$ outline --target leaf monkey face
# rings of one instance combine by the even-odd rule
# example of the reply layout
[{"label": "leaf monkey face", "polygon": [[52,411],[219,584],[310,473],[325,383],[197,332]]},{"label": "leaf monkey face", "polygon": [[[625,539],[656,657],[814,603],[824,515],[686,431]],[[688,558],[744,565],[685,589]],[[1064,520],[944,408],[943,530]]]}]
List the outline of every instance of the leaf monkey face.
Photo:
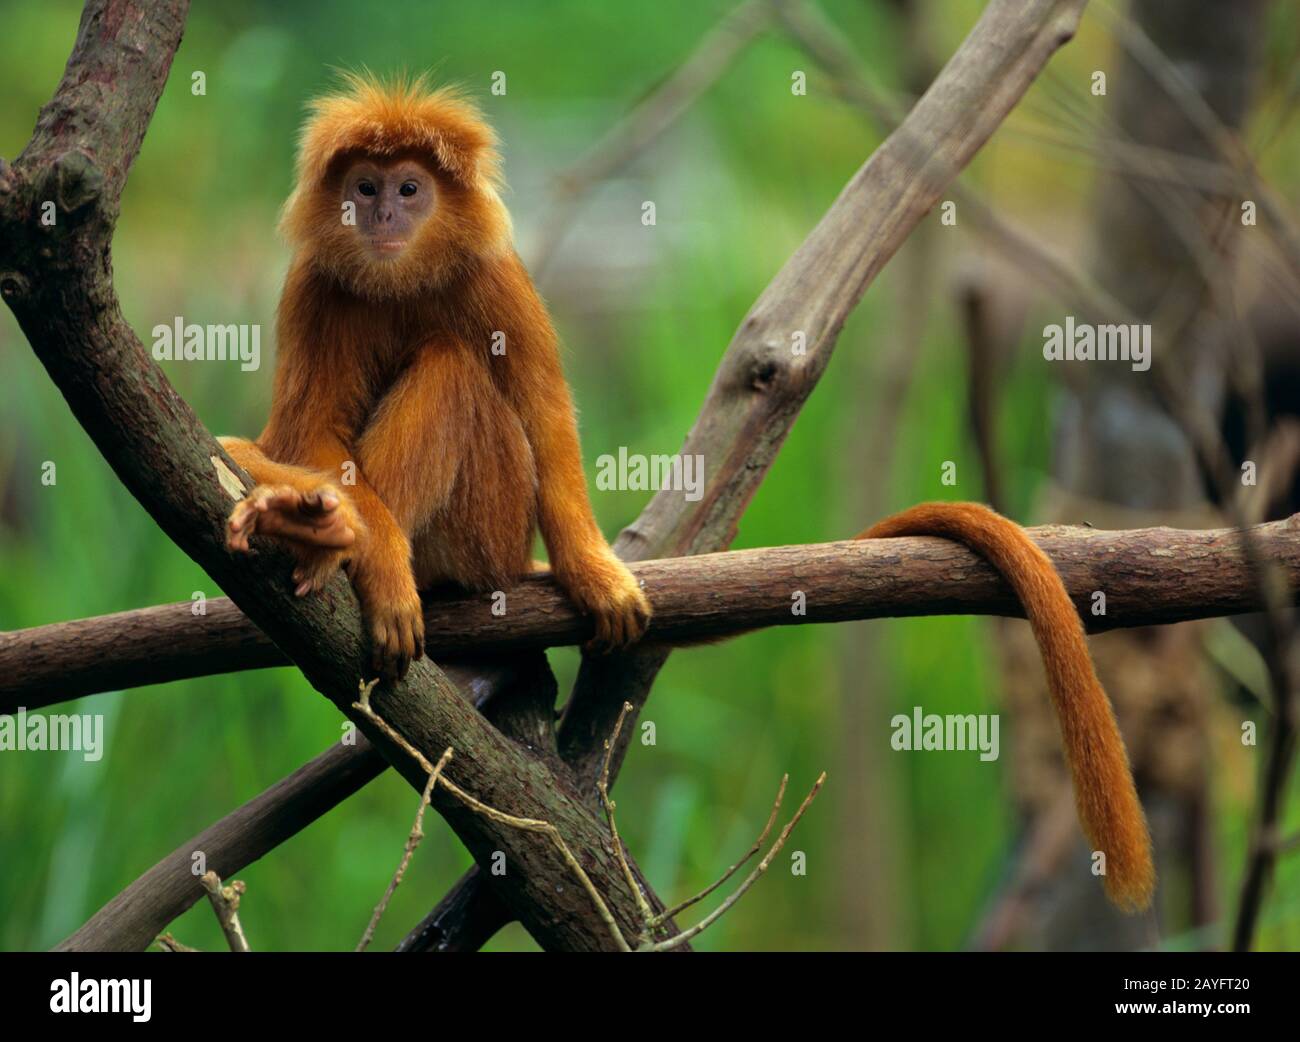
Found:
[{"label": "leaf monkey face", "polygon": [[435,178],[423,164],[414,159],[386,160],[362,157],[350,164],[344,172],[341,184],[344,217],[350,210],[355,222],[355,233],[372,259],[381,262],[393,261],[403,255],[437,205],[437,189]]},{"label": "leaf monkey face", "polygon": [[512,249],[510,219],[499,196],[499,165],[494,135],[473,104],[452,88],[433,89],[424,79],[384,81],[361,75],[345,76],[341,90],[312,101],[299,146],[296,184],[281,216],[281,229],[294,248],[296,262],[335,282],[341,288],[372,303],[408,298],[440,289],[479,270],[481,263],[509,255]]}]

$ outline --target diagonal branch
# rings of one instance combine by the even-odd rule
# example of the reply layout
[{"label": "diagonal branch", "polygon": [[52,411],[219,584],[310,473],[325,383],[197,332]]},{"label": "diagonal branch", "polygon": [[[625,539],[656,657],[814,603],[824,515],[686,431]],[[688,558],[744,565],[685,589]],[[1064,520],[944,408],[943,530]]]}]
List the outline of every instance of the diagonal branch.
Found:
[{"label": "diagonal branch", "polygon": [[[110,245],[122,187],[151,117],[181,35],[186,4],[164,0],[88,0],[65,75],[53,100],[43,109],[32,140],[12,167],[0,168],[0,291],[48,373],[113,470],[169,537],[205,569],[301,670],[313,686],[353,719],[413,787],[422,792],[427,776],[414,761],[352,706],[357,683],[367,672],[366,643],[355,596],[345,576],[338,575],[320,598],[294,598],[282,578],[289,560],[278,552],[243,560],[224,549],[222,525],[239,485],[248,483],[169,382],[122,317],[111,280]],[[608,832],[599,817],[548,764],[494,729],[436,666],[426,660],[374,696],[381,715],[420,753],[434,759],[449,745],[459,751],[449,780],[508,814],[545,820],[589,859],[585,869],[617,918],[630,929],[639,921],[636,903],[608,849]],[[477,859],[503,851],[512,870],[497,881],[497,891],[544,948],[603,951],[613,945],[608,930],[569,881],[569,871],[549,839],[476,814],[442,789],[433,803]],[[59,218],[52,228],[36,219],[43,201],[55,200]]]},{"label": "diagonal branch", "polygon": [[[354,744],[336,742],[312,760],[181,845],[133,881],[57,947],[64,951],[142,951],[156,935],[204,895],[193,872],[198,854],[203,864],[226,879],[247,867],[336,807],[387,769],[388,764],[364,735],[357,733]],[[486,672],[493,685],[514,701],[527,698],[529,673],[506,666]],[[466,691],[483,672],[481,668],[472,674],[462,667],[448,667],[449,676]]]}]

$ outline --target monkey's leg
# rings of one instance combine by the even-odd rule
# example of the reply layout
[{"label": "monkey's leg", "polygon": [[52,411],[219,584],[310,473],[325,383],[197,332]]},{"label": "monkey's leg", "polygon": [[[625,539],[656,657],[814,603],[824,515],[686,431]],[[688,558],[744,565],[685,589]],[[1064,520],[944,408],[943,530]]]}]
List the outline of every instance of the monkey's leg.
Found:
[{"label": "monkey's leg", "polygon": [[219,439],[230,456],[253,476],[258,485],[233,509],[227,523],[227,547],[236,552],[250,552],[249,538],[255,533],[280,539],[294,554],[299,563],[293,575],[299,597],[323,586],[347,556],[346,552],[366,529],[352,503],[319,471],[273,461],[254,443],[244,439],[226,437]]},{"label": "monkey's leg", "polygon": [[531,552],[536,526],[536,475],[532,453],[518,416],[500,396],[485,373],[479,393],[479,422],[468,427],[463,434],[461,477],[443,508],[434,516],[416,541],[417,580],[424,584],[448,580],[472,591],[506,590],[528,572],[549,570],[548,564],[532,561]]},{"label": "monkey's leg", "polygon": [[[371,528],[348,567],[370,624],[376,655],[385,671],[391,665],[403,673],[410,658],[420,656],[423,643],[423,617],[412,560],[412,536],[426,531],[435,515],[445,507],[463,465],[465,440],[480,421],[480,391],[473,374],[483,367],[459,344],[425,344],[377,404],[366,427],[357,435],[354,456],[358,469],[359,505]],[[479,482],[479,474],[466,474],[465,483]]]}]

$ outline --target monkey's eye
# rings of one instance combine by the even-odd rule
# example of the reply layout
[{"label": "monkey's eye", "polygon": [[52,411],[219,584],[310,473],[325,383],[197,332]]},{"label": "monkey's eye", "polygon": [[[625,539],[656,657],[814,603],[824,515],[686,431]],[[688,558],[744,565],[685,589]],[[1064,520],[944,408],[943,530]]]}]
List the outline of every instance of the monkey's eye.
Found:
[{"label": "monkey's eye", "polygon": [[357,189],[361,195],[369,197],[376,195],[376,189],[373,183],[366,181],[362,181],[358,183]]},{"label": "monkey's eye", "polygon": [[401,185],[399,191],[402,196],[407,197],[415,195],[418,190],[418,186],[415,182],[407,181]]}]

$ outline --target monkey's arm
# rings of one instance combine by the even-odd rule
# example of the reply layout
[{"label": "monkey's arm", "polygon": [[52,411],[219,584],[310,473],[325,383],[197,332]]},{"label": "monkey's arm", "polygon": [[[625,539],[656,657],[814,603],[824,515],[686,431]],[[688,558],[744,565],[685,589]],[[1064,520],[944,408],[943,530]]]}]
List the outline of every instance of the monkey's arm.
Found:
[{"label": "monkey's arm", "polygon": [[643,634],[652,611],[635,578],[613,553],[596,524],[587,491],[574,413],[568,388],[556,365],[523,409],[523,420],[535,453],[539,476],[539,523],[554,574],[576,604],[595,619],[597,645],[617,647],[635,641]]},{"label": "monkey's arm", "polygon": [[556,337],[545,312],[520,267],[528,305],[521,328],[509,338],[506,357],[509,374],[504,386],[521,418],[535,456],[539,479],[538,500],[539,522],[553,572],[573,601],[596,621],[596,644],[607,647],[621,646],[639,639],[644,632],[652,610],[634,577],[612,551],[596,524],[587,490],[572,398],[561,368]]},{"label": "monkey's arm", "polygon": [[1096,675],[1078,614],[1053,564],[1021,527],[982,505],[973,503],[926,503],[887,518],[866,530],[856,538],[889,538],[903,536],[938,536],[958,541],[984,556],[1017,592],[1039,644],[1073,782],[1078,813],[1084,832],[1094,849],[1106,853],[1104,887],[1114,903],[1127,911],[1148,907],[1155,885],[1150,838],[1121,736],[1109,701]]},{"label": "monkey's arm", "polygon": [[300,595],[323,584],[358,537],[365,538],[368,528],[348,498],[342,495],[325,472],[273,461],[256,443],[241,438],[223,437],[218,440],[235,461],[254,478],[255,488],[234,509],[228,521],[228,544],[232,550],[249,550],[249,537],[255,532],[287,540],[297,554],[301,565],[293,578],[303,584],[298,591]]},{"label": "monkey's arm", "polygon": [[[369,479],[358,452],[348,447],[346,414],[351,386],[345,382],[359,377],[355,367],[322,365],[310,373],[301,362],[302,354],[291,335],[282,335],[271,414],[254,452],[261,458],[250,463],[236,456],[259,483],[287,485],[308,496],[324,490],[337,495],[357,538],[344,550],[294,548],[301,562],[295,577],[302,592],[321,587],[345,558],[370,630],[374,669],[399,677],[423,651],[423,615],[411,565],[411,546],[407,535]],[[249,501],[265,490],[255,489]],[[274,460],[293,460],[292,466]]]}]

